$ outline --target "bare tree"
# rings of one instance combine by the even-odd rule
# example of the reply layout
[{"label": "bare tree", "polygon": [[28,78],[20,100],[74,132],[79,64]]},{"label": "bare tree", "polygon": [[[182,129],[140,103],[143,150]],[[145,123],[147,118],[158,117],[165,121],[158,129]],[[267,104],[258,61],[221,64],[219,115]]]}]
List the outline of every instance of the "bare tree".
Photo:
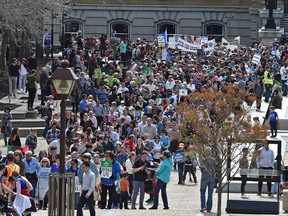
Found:
[{"label": "bare tree", "polygon": [[[242,149],[245,145],[252,153],[255,147],[255,143],[262,139],[265,139],[267,134],[267,127],[259,124],[252,124],[246,120],[249,110],[249,106],[245,103],[252,104],[255,98],[232,84],[221,87],[220,91],[202,88],[200,92],[193,92],[189,97],[187,101],[180,104],[178,108],[178,113],[182,118],[184,122],[181,130],[187,142],[195,143],[195,151],[198,152],[200,165],[203,158],[205,158],[204,150],[206,146],[210,146],[213,150],[214,156],[217,163],[216,173],[218,197],[217,210],[217,215],[221,215],[222,190],[226,184],[230,174],[234,175],[238,172]],[[209,171],[211,167],[202,167]]]},{"label": "bare tree", "polygon": [[42,43],[43,31],[43,27],[44,25],[43,20],[47,17],[51,17],[52,14],[60,14],[69,9],[69,4],[70,0],[7,0],[3,0],[0,9],[0,33],[2,33],[2,42],[0,60],[0,74],[5,71],[6,65],[6,58],[7,48],[9,48],[9,58],[13,58],[15,54],[16,46],[20,46],[19,49],[25,49],[25,46],[28,51],[31,46],[31,42],[32,38]]}]

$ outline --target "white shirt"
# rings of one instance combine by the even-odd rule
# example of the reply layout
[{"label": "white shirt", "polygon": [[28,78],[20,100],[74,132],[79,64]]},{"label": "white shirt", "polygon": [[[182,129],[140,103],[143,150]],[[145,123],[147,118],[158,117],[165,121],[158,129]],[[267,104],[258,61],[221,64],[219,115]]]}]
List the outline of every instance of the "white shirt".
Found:
[{"label": "white shirt", "polygon": [[282,66],[280,69],[281,80],[288,80],[288,67]]},{"label": "white shirt", "polygon": [[133,174],[133,164],[130,159],[131,158],[128,158],[125,163],[126,169],[126,170],[128,173],[129,174]]},{"label": "white shirt", "polygon": [[187,86],[187,88],[191,91],[195,91],[196,89],[195,84],[192,83],[191,85],[190,82]]},{"label": "white shirt", "polygon": [[175,82],[173,79],[172,81],[168,80],[166,82],[165,88],[166,86],[166,89],[173,89],[174,85],[175,87]]},{"label": "white shirt", "polygon": [[23,64],[21,64],[20,71],[21,72],[21,76],[27,75],[28,71],[27,73],[27,70]]},{"label": "white shirt", "polygon": [[130,90],[126,87],[122,88],[124,87],[119,87],[119,90],[118,88],[117,94],[119,94],[120,92],[120,94],[125,92]]},{"label": "white shirt", "polygon": [[267,151],[263,146],[259,151],[260,151],[259,156],[257,158],[257,166],[260,167],[266,167],[264,168],[272,167],[273,169],[274,161],[274,152],[270,149],[268,147]]}]

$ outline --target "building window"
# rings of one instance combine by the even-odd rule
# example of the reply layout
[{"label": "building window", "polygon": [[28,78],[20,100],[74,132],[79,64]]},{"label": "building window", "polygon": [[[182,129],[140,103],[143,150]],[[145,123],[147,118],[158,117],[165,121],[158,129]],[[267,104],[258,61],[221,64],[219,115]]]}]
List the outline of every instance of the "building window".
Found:
[{"label": "building window", "polygon": [[65,34],[70,33],[70,34],[73,33],[77,33],[79,31],[83,32],[82,31],[82,24],[78,22],[74,21],[69,21],[65,23]]},{"label": "building window", "polygon": [[111,37],[113,33],[116,37],[124,39],[127,38],[129,38],[130,34],[129,27],[129,25],[125,23],[114,23],[112,24],[111,25],[111,33],[110,37]]},{"label": "building window", "polygon": [[207,35],[209,40],[214,39],[215,39],[216,42],[221,42],[222,37],[224,37],[224,27],[223,25],[215,24],[210,24],[205,26],[205,31],[204,33],[206,37]]},{"label": "building window", "polygon": [[156,33],[161,34],[163,34],[166,29],[167,29],[167,36],[170,37],[174,36],[176,33],[176,26],[175,24],[167,23],[162,23],[158,25],[158,32]]}]

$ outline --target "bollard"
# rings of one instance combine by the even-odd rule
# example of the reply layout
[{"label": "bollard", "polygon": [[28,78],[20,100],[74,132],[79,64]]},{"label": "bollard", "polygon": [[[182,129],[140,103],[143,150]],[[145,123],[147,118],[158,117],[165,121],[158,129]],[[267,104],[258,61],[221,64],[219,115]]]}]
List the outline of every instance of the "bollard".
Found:
[{"label": "bollard", "polygon": [[[61,175],[62,174],[55,173],[51,173],[49,176],[49,181],[48,202],[48,215],[51,216],[74,216],[74,212],[75,196],[74,192],[75,190],[75,177],[74,173],[69,173]],[[60,212],[66,212],[65,215],[60,215]]]}]

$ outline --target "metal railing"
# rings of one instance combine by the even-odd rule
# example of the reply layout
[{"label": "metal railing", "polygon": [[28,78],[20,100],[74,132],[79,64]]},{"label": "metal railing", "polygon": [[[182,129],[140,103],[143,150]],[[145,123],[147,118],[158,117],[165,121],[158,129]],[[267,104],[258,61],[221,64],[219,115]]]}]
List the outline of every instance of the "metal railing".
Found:
[{"label": "metal railing", "polygon": [[[48,209],[48,215],[51,216],[74,216],[75,198],[75,177],[74,173],[61,174],[55,173],[51,173],[49,176],[49,183],[48,204],[49,204]],[[60,215],[60,212],[66,212],[65,215]]]}]

